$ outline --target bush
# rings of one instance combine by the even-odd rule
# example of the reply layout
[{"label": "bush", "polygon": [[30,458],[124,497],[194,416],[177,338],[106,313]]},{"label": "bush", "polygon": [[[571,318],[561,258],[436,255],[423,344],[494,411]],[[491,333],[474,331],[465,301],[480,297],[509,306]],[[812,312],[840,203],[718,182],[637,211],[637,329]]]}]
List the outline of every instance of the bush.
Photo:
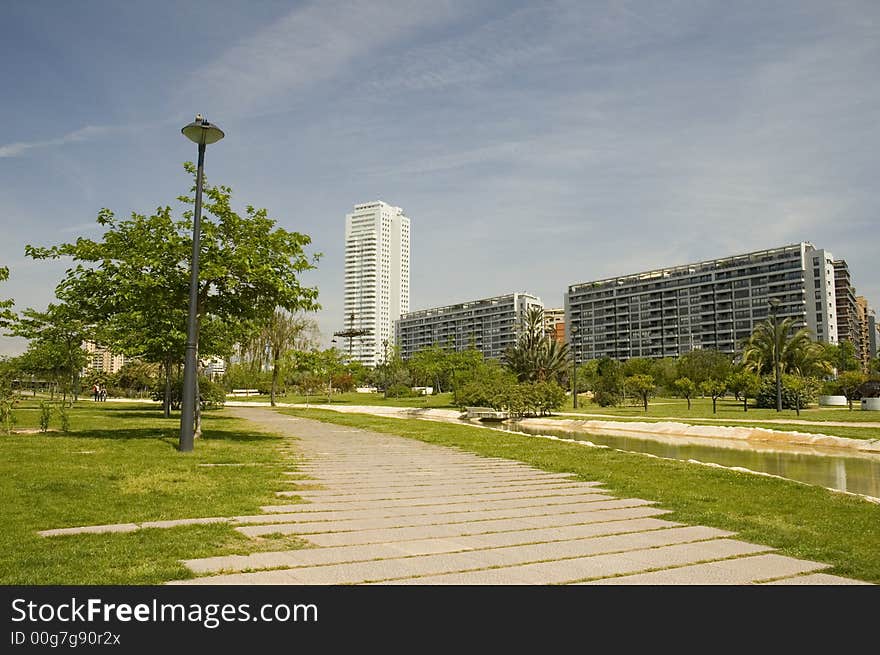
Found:
[{"label": "bush", "polygon": [[615,392],[604,390],[594,391],[592,401],[602,407],[614,406],[618,404],[620,399],[619,395]]},{"label": "bush", "polygon": [[[820,387],[818,381],[813,378],[802,378],[790,375],[782,375],[782,409],[790,409],[803,408],[817,401],[817,397]],[[762,379],[761,386],[756,396],[757,406],[761,408],[776,408],[776,385],[774,376],[767,376]]]},{"label": "bush", "polygon": [[408,386],[401,384],[395,384],[387,388],[385,392],[385,398],[411,398],[420,396],[421,394],[413,390]]},{"label": "bush", "polygon": [[40,408],[39,427],[41,432],[47,432],[48,429],[52,411],[51,405],[45,401],[40,401]]},{"label": "bush", "polygon": [[[226,397],[225,387],[206,378],[199,378],[198,383],[200,406],[202,410],[219,408],[224,406]],[[181,410],[182,401],[183,379],[172,380],[171,389],[171,410]],[[158,402],[164,402],[165,386],[163,379],[156,383],[151,393],[151,399]]]}]

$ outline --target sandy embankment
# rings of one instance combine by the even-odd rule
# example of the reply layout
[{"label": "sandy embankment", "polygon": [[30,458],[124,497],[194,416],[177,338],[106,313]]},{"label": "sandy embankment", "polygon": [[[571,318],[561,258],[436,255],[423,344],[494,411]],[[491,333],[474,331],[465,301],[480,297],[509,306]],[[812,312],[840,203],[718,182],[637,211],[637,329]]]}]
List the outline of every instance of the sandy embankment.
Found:
[{"label": "sandy embankment", "polygon": [[[529,418],[517,422],[524,428],[588,433],[615,436],[624,436],[661,441],[681,445],[722,445],[742,449],[762,449],[761,446],[794,447],[805,450],[815,448],[817,452],[827,449],[843,449],[865,453],[880,453],[880,439],[855,439],[822,434],[739,426],[707,425],[694,425],[675,421],[652,422]],[[378,406],[279,404],[288,407],[327,409],[344,413],[359,413],[399,419],[414,418],[458,422],[462,414],[458,410]],[[247,405],[256,403],[226,403]]]}]

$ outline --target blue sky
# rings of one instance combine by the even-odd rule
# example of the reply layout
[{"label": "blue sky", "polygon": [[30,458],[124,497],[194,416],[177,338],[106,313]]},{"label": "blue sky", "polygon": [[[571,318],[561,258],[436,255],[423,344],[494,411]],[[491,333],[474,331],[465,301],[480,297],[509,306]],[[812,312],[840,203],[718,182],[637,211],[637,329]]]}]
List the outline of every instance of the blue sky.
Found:
[{"label": "blue sky", "polygon": [[[550,1],[546,2],[360,1],[65,2],[4,0],[0,8],[0,262],[11,269],[10,281],[0,284],[0,298],[13,297],[19,307],[46,307],[67,264],[29,261],[23,247],[99,235],[94,217],[103,206],[123,216],[171,203],[190,183],[180,164],[195,157],[195,148],[178,131],[199,111],[224,129],[228,137],[208,150],[206,172],[211,182],[230,185],[237,205],[265,206],[282,227],[307,233],[323,257],[306,281],[319,287],[324,310],[317,316],[325,337],[342,326],[343,217],[355,203],[378,199],[403,207],[412,220],[412,309],[417,309],[520,290],[538,294],[547,305],[560,305],[567,284],[808,240],[848,261],[858,292],[880,305],[878,260],[880,116],[880,2]],[[22,342],[0,337],[0,354],[20,351]]]}]

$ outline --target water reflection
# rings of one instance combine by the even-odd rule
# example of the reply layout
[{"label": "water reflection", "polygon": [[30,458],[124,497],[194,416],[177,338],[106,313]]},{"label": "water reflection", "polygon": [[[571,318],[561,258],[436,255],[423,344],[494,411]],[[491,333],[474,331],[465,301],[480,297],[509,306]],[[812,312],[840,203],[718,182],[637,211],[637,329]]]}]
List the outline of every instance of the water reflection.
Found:
[{"label": "water reflection", "polygon": [[555,436],[560,438],[587,441],[625,451],[647,453],[666,458],[684,460],[694,460],[729,467],[739,467],[753,471],[766,473],[809,484],[880,498],[880,456],[847,456],[798,452],[792,449],[770,449],[766,445],[755,448],[744,448],[742,443],[735,448],[719,446],[670,443],[669,437],[658,435],[658,440],[625,436],[612,436],[509,424],[504,428],[510,431],[526,434]]}]

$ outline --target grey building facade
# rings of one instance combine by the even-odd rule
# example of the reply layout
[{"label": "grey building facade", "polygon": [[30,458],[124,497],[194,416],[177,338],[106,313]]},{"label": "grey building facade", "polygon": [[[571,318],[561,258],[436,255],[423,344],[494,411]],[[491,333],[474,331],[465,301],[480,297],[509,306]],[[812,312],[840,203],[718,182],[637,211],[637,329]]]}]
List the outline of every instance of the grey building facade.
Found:
[{"label": "grey building facade", "polygon": [[578,362],[606,357],[622,360],[638,357],[676,357],[695,349],[713,349],[728,353],[736,352],[758,322],[769,317],[769,299],[780,300],[778,318],[794,317],[821,341],[837,343],[833,256],[805,242],[730,257],[571,285],[565,295],[566,335]]},{"label": "grey building facade", "polygon": [[448,306],[426,309],[405,314],[396,322],[396,339],[403,358],[408,359],[418,351],[436,345],[447,346],[459,351],[472,346],[479,350],[488,358],[499,358],[506,348],[515,344],[520,333],[523,320],[530,307],[543,308],[543,304],[538,297],[525,293],[512,293],[506,295],[470,301]]}]

